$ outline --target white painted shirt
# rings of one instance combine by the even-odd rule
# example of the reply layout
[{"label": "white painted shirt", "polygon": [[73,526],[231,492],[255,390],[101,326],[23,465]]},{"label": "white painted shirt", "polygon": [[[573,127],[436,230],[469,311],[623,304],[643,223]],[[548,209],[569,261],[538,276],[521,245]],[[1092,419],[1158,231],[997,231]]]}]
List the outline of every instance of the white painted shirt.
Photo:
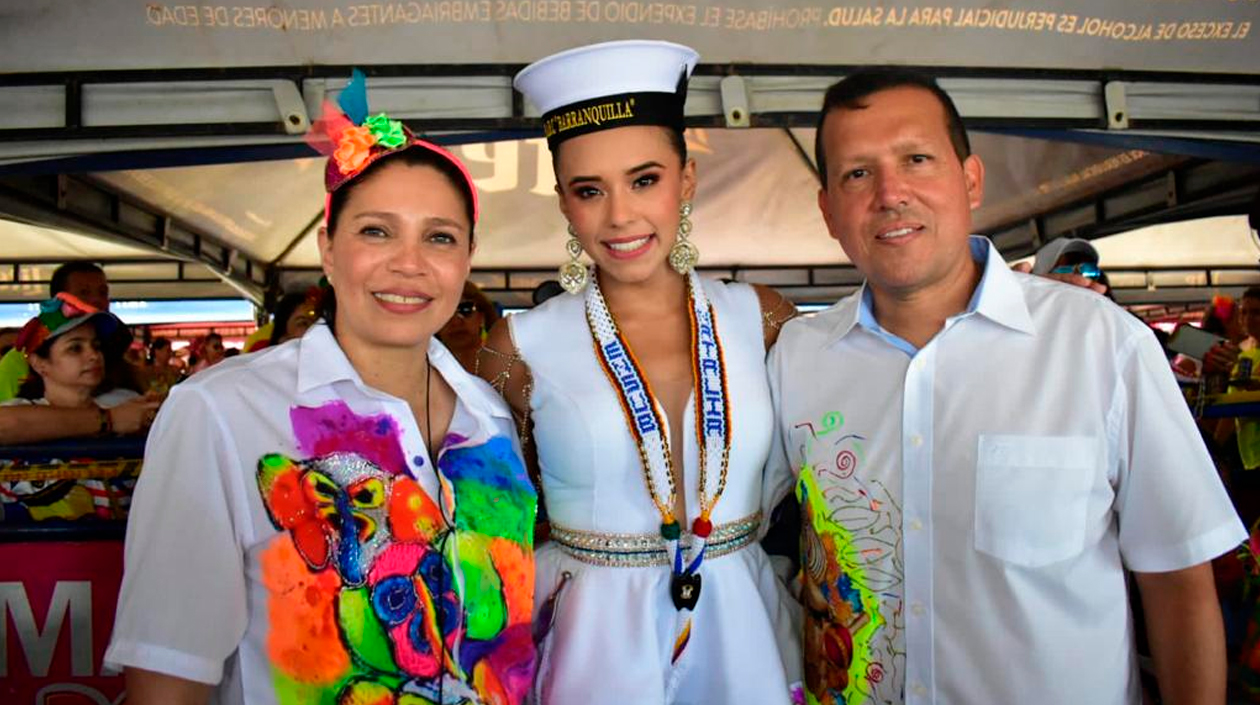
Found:
[{"label": "white painted shirt", "polygon": [[1010,271],[987,239],[972,237],[972,253],[985,272],[967,311],[949,319],[942,330],[920,350],[878,327],[865,288],[827,310],[786,324],[769,363],[778,432],[770,469],[796,481],[803,516],[806,682],[810,703],[1055,704],[1140,702],[1125,571],[1166,572],[1199,564],[1234,547],[1246,537],[1154,336],[1142,322],[1093,292]]},{"label": "white painted shirt", "polygon": [[533,585],[532,535],[536,497],[523,466],[509,409],[485,382],[468,374],[440,342],[431,340],[428,359],[458,397],[446,438],[434,438],[436,471],[408,402],[365,385],[326,325],[319,324],[295,341],[220,363],[173,388],[150,433],[127,530],[124,577],[106,663],[115,668],[131,666],[217,686],[211,701],[217,705],[291,705],[439,700],[520,705],[532,680],[534,652],[530,631]]}]

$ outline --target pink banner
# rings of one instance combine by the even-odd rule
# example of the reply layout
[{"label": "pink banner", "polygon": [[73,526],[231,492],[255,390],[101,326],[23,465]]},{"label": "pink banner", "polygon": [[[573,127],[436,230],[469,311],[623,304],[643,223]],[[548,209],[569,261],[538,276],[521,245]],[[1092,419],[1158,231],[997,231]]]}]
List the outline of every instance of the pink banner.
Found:
[{"label": "pink banner", "polygon": [[122,572],[123,546],[121,541],[65,542],[0,543],[0,599],[4,621],[0,629],[0,702],[10,705],[115,705],[123,700],[123,677],[102,674],[102,659],[111,634]]}]

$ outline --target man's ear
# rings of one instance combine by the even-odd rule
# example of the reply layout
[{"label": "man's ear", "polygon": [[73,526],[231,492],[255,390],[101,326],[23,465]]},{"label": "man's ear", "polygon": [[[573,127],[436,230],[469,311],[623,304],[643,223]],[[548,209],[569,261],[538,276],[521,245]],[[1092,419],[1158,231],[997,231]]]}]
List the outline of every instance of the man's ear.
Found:
[{"label": "man's ear", "polygon": [[838,239],[835,228],[833,228],[829,202],[827,196],[827,191],[826,187],[819,187],[817,198],[819,208],[830,235],[834,239]]},{"label": "man's ear", "polygon": [[972,210],[979,208],[983,201],[984,189],[984,179],[985,169],[982,161],[977,154],[972,154],[962,163],[968,196],[969,205]]}]

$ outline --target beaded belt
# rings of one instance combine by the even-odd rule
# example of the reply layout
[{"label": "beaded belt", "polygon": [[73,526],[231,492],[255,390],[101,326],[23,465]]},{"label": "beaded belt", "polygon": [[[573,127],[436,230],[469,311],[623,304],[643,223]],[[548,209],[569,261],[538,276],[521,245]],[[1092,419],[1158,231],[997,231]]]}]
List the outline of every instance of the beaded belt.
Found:
[{"label": "beaded belt", "polygon": [[[552,523],[551,538],[569,555],[588,564],[609,567],[634,567],[669,566],[672,561],[659,534],[605,533],[570,529]],[[753,542],[763,514],[759,511],[741,519],[723,524],[715,525],[707,543],[705,554],[708,559],[716,558],[742,549]],[[694,535],[684,532],[681,538],[683,546],[690,546]]]}]

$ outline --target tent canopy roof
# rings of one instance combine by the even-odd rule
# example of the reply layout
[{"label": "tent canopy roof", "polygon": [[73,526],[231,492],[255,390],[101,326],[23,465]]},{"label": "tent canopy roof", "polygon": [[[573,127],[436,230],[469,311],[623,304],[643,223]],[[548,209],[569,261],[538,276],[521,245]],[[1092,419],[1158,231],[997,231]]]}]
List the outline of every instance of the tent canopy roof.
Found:
[{"label": "tent canopy roof", "polygon": [[[687,97],[688,130],[701,175],[696,239],[714,273],[786,286],[796,298],[829,299],[855,279],[816,214],[811,129],[822,94],[836,79],[865,64],[912,63],[937,73],[971,128],[1007,131],[975,138],[989,169],[988,198],[975,221],[1008,255],[1023,255],[1057,234],[1096,237],[1156,221],[1239,212],[1260,177],[1260,77],[1253,71],[1260,44],[1260,3],[1153,3],[1135,0],[1100,5],[1089,0],[997,0],[978,7],[909,7],[870,0],[831,8],[790,4],[747,8],[705,0],[682,5],[621,0],[571,2],[448,0],[355,4],[332,0],[303,0],[271,6],[183,5],[130,0],[50,1],[7,8],[0,32],[4,60],[0,81],[0,217],[98,237],[142,252],[81,252],[115,261],[182,262],[171,275],[151,279],[205,292],[212,285],[259,300],[314,272],[321,199],[318,165],[301,139],[326,99],[334,99],[356,64],[369,76],[370,105],[443,142],[459,144],[490,204],[480,234],[476,276],[502,299],[520,296],[558,262],[564,228],[552,201],[550,161],[535,134],[537,110],[511,88],[511,75],[525,63],[554,51],[609,38],[656,38],[691,44],[703,55]],[[54,262],[70,255],[33,231],[7,228],[5,261]],[[0,299],[21,296],[19,284],[0,285]]]},{"label": "tent canopy roof", "polygon": [[[44,217],[62,226],[58,229],[0,220],[9,268],[0,278],[0,299],[40,299],[54,263],[68,259],[105,260],[119,296],[200,297],[247,295],[259,299],[267,288],[298,288],[318,277],[317,231],[323,220],[322,159],[298,159],[102,172],[47,181],[62,192],[61,209],[28,205],[27,219]],[[825,227],[816,207],[818,183],[812,160],[812,128],[734,130],[695,128],[687,131],[689,153],[696,160],[699,177],[694,238],[712,275],[776,285],[798,301],[828,301],[851,289],[861,280]],[[987,166],[986,202],[974,215],[976,230],[990,234],[1010,258],[1030,253],[1041,242],[1059,234],[1099,236],[1118,230],[1127,216],[1166,208],[1168,178],[1183,180],[1182,197],[1219,194],[1222,183],[1244,189],[1260,175],[1260,168],[1085,144],[976,132],[972,146]],[[484,197],[473,278],[504,303],[523,304],[534,286],[550,277],[562,259],[566,225],[556,206],[550,157],[542,138],[458,145],[452,149],[467,163]],[[1147,244],[1109,252],[1105,264],[1127,270],[1115,283],[1130,288],[1133,300],[1158,300],[1164,293],[1150,287],[1152,275],[1170,281],[1164,269],[1190,269],[1186,287],[1239,286],[1249,283],[1257,252],[1237,217],[1195,229],[1155,228]],[[1110,224],[1098,214],[1109,211],[1118,220]],[[240,262],[251,263],[242,282]],[[34,176],[21,185],[39,186]]]}]

